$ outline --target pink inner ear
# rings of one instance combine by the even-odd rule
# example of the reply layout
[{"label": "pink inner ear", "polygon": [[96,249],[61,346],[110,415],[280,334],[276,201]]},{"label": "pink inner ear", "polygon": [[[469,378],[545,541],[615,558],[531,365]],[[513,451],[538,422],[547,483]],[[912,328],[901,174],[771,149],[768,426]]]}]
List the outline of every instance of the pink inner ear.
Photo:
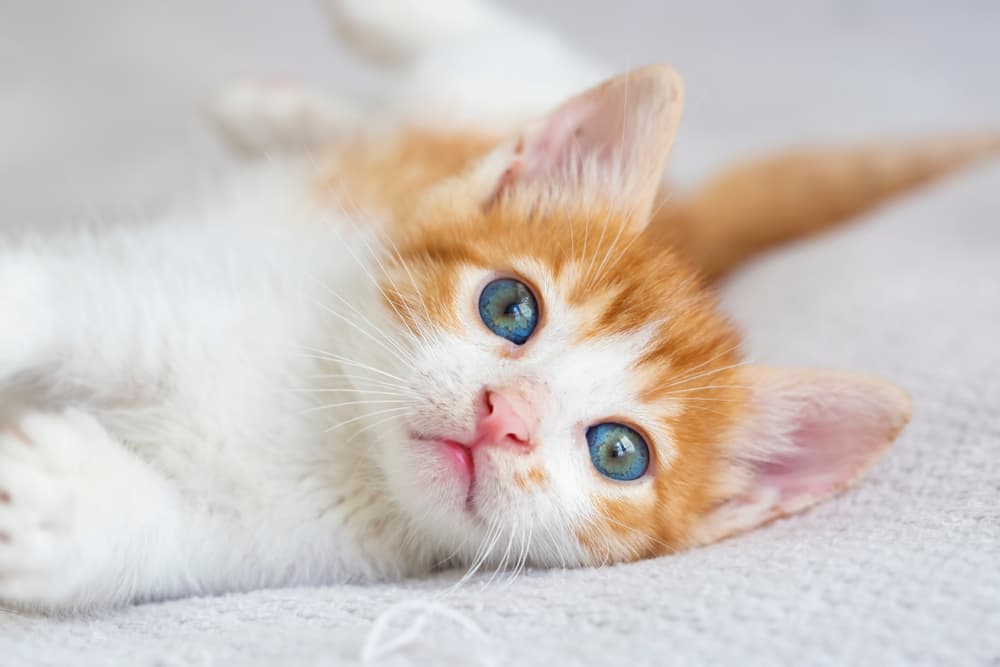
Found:
[{"label": "pink inner ear", "polygon": [[579,177],[585,160],[590,159],[606,164],[608,169],[614,169],[609,159],[615,149],[624,150],[624,146],[619,146],[627,137],[623,131],[624,111],[620,103],[600,99],[598,91],[591,91],[566,103],[548,117],[540,132],[525,145],[519,177],[526,181],[565,176]]},{"label": "pink inner ear", "polygon": [[802,496],[812,497],[818,499],[831,494],[848,484],[868,466],[871,460],[878,455],[884,442],[880,442],[862,432],[857,434],[849,424],[832,424],[825,420],[807,421],[790,436],[797,449],[760,465],[757,470],[760,485],[778,490],[782,501]]},{"label": "pink inner ear", "polygon": [[852,483],[881,456],[908,420],[910,412],[909,398],[893,385],[868,377],[836,372],[747,367],[741,371],[742,378],[753,390],[752,411],[735,434],[729,448],[730,464],[734,467],[732,495],[707,515],[692,537],[694,543],[708,543],[752,528],[781,516],[800,511],[836,493]]},{"label": "pink inner ear", "polygon": [[575,195],[591,192],[602,195],[625,208],[643,223],[661,182],[663,169],[679,118],[682,94],[679,79],[667,66],[650,66],[607,81],[564,102],[538,124],[518,137],[512,156],[506,152],[503,158],[511,160],[486,200],[492,202],[514,185],[546,191],[553,189]]},{"label": "pink inner ear", "polygon": [[[778,514],[794,512],[833,494],[849,485],[877,460],[892,441],[909,416],[909,404],[906,396],[892,385],[839,373],[785,372],[778,387],[768,387],[766,380],[761,388],[761,401],[766,411],[783,416],[786,447],[779,448],[754,465],[754,479],[751,493],[766,489],[777,493],[774,510]],[[771,424],[771,428],[781,428],[782,424]]]}]

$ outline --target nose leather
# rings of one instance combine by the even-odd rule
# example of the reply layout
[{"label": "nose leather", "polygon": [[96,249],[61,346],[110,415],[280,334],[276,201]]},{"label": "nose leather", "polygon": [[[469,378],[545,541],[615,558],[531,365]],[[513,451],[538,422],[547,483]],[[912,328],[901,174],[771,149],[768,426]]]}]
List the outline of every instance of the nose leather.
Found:
[{"label": "nose leather", "polygon": [[486,390],[484,401],[486,408],[478,420],[476,427],[476,437],[472,446],[509,444],[523,446],[530,445],[531,439],[532,408],[520,395],[508,390]]}]

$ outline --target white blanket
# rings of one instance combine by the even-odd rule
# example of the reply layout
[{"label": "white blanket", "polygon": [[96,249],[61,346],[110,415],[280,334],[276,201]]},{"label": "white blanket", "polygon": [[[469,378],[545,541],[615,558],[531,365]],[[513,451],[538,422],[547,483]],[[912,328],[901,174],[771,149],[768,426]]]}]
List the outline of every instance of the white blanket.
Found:
[{"label": "white blanket", "polygon": [[[873,214],[854,226],[777,252],[737,275],[725,291],[729,309],[746,330],[755,361],[849,368],[881,374],[903,385],[914,397],[914,421],[888,455],[857,488],[814,510],[730,541],[674,557],[598,570],[529,572],[510,584],[474,582],[442,598],[454,575],[397,585],[284,590],[149,605],[88,618],[40,619],[0,613],[0,665],[264,666],[356,664],[367,639],[383,665],[741,664],[1000,665],[1000,164],[994,162]],[[940,5],[939,16],[913,16],[911,3],[826,2],[808,11],[791,2],[735,3],[726,22],[687,2],[682,11],[636,0],[577,12],[568,27],[582,42],[612,52],[602,38],[616,26],[631,26],[637,58],[656,54],[694,63],[688,125],[679,156],[691,176],[734,152],[771,143],[784,132],[823,138],[894,127],[943,127],[968,119],[1000,119],[1000,92],[996,84],[998,10],[975,2]],[[194,99],[224,75],[227,54],[257,53],[244,69],[291,61],[316,72],[316,56],[323,38],[311,6],[277,10],[279,3],[230,3],[213,14],[192,0],[159,17],[135,2],[133,15],[109,9],[96,18],[81,7],[51,25],[35,3],[11,3],[0,10],[0,20],[26,49],[19,59],[0,57],[0,77],[15,103],[0,109],[0,175],[8,175],[0,209],[8,223],[45,222],[70,208],[85,213],[164,194],[208,143],[190,127],[194,106],[158,110],[156,100]],[[71,105],[51,106],[60,95],[135,119],[129,126],[100,134],[106,120],[81,121]],[[431,600],[445,607],[428,612],[414,642],[392,648],[422,614],[399,603]],[[843,90],[811,89],[803,72],[811,67]],[[566,1],[541,3],[539,10],[555,17]],[[762,101],[760,85],[782,97],[781,105]],[[738,77],[709,67],[742,62]],[[68,172],[72,166],[92,188],[80,191]],[[741,146],[724,146],[722,136],[745,137]],[[919,58],[931,43],[944,54]]]}]

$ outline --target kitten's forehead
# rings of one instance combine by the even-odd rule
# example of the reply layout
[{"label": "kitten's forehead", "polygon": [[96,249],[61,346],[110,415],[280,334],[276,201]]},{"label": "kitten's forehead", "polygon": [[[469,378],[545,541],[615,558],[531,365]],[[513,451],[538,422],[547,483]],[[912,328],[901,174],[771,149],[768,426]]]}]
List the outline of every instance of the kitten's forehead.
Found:
[{"label": "kitten's forehead", "polygon": [[648,237],[628,231],[608,213],[576,211],[541,215],[534,212],[503,216],[493,214],[452,226],[441,225],[425,230],[404,253],[418,277],[417,294],[437,326],[453,328],[461,321],[463,329],[479,326],[475,299],[490,276],[510,275],[525,280],[542,297],[541,328],[564,345],[594,343],[599,350],[613,340],[621,349],[621,366],[630,369],[642,381],[641,396],[655,401],[658,386],[709,354],[720,354],[723,347],[735,348],[735,337],[697,277],[674,253]]}]

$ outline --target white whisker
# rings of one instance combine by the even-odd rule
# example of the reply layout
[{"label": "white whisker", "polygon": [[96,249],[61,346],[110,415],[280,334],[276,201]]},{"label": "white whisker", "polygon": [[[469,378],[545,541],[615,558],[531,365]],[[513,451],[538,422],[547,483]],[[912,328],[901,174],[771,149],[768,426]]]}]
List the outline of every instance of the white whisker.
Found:
[{"label": "white whisker", "polygon": [[[378,329],[369,319],[360,313],[354,312],[368,324],[371,330],[381,335],[383,339],[376,338],[371,332],[333,308],[313,298],[314,303],[326,312],[344,322],[391,354],[404,365],[409,366],[413,364],[413,356],[409,351],[405,350],[389,337]],[[331,296],[338,298],[346,305],[350,305],[341,297],[331,292]],[[329,293],[329,288],[324,287]]]},{"label": "white whisker", "polygon": [[296,393],[315,394],[345,393],[384,396],[392,396],[412,399],[416,394],[399,391],[378,390],[366,389],[352,387],[323,387],[319,388],[295,388],[288,390]]},{"label": "white whisker", "polygon": [[361,415],[355,417],[339,423],[326,429],[325,433],[330,433],[343,427],[361,420],[380,415],[391,413],[407,412],[410,408],[403,406],[399,406],[371,412]]},{"label": "white whisker", "polygon": [[663,386],[659,389],[666,389],[709,377],[747,365],[744,361],[737,364],[731,364],[718,368],[713,369],[709,371],[705,371],[674,380]]},{"label": "white whisker", "polygon": [[509,532],[508,543],[504,553],[493,574],[486,583],[485,586],[491,585],[500,573],[506,569],[512,550],[516,531],[514,527],[512,527]]},{"label": "white whisker", "polygon": [[446,593],[456,590],[466,583],[475,575],[492,553],[493,549],[500,538],[502,530],[499,524],[499,520],[493,520],[482,544],[473,563],[466,572]]},{"label": "white whisker", "polygon": [[673,380],[662,388],[667,388],[690,382],[704,377],[745,366],[748,362],[741,362],[724,366],[719,368],[707,370],[699,373],[700,369],[737,349],[739,345],[737,344],[719,352],[709,359],[688,370],[688,374],[682,377]]},{"label": "white whisker", "polygon": [[321,360],[332,361],[370,371],[397,381],[406,383],[404,379],[396,375],[375,367],[338,354],[310,348],[303,348],[305,351],[313,353],[313,358]]},{"label": "white whisker", "polygon": [[674,390],[660,394],[663,396],[670,396],[713,389],[752,389],[752,387],[748,385],[707,385],[703,386],[682,389]]},{"label": "white whisker", "polygon": [[364,405],[406,404],[411,402],[409,400],[399,399],[373,399],[371,400],[360,400],[348,401],[331,404],[322,404],[308,408],[300,412],[298,416],[303,416],[314,412],[335,409],[345,407]]},{"label": "white whisker", "polygon": [[349,444],[366,432],[374,428],[381,426],[398,418],[398,415],[392,414],[382,418],[360,429],[341,444],[345,445]]},{"label": "white whisker", "polygon": [[399,382],[393,382],[376,377],[360,375],[340,373],[333,373],[329,374],[319,374],[307,376],[307,379],[323,380],[328,379],[334,380],[339,379],[362,382],[366,384],[389,389],[396,389],[408,393],[413,393],[412,387]]}]

